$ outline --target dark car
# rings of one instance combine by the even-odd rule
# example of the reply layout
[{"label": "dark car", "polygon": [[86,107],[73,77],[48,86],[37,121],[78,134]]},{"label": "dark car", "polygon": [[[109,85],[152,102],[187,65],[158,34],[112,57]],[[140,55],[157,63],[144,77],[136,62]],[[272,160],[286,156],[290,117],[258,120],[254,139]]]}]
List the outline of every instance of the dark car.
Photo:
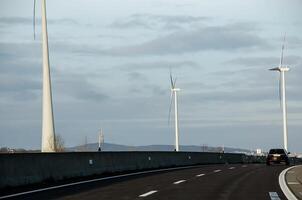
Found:
[{"label": "dark car", "polygon": [[290,164],[288,154],[286,150],[282,149],[270,149],[270,150],[267,156],[266,163],[268,165],[270,165],[272,163],[279,163],[277,164],[282,163],[286,163],[284,164],[288,165]]}]

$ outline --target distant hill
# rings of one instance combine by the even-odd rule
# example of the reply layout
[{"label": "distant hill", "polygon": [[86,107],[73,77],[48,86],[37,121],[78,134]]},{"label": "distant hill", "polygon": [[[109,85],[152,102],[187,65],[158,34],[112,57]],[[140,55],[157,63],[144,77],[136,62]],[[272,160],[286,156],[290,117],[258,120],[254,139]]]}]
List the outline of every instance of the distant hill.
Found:
[{"label": "distant hill", "polygon": [[[115,144],[107,143],[105,143],[101,145],[102,152],[103,151],[173,151],[175,146],[171,145],[158,145],[136,146],[131,146]],[[206,152],[221,152],[223,148],[219,147],[200,146],[192,145],[181,145],[180,147],[180,151],[201,152],[205,151]],[[98,147],[98,143],[88,143],[90,144],[66,148],[66,151],[97,151]],[[250,153],[250,150],[235,148],[224,147],[224,152],[229,153]]]}]

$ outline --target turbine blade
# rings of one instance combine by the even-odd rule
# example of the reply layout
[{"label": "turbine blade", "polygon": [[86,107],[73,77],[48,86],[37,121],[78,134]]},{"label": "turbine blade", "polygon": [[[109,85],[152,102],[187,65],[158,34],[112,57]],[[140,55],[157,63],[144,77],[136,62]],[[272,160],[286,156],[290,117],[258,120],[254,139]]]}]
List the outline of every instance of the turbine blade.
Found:
[{"label": "turbine blade", "polygon": [[280,109],[282,106],[282,96],[281,98],[282,92],[282,74],[281,73],[283,72],[280,72],[279,81],[279,95]]},{"label": "turbine blade", "polygon": [[177,77],[176,79],[175,77],[174,82],[174,89],[176,85],[176,83]]},{"label": "turbine blade", "polygon": [[282,44],[281,52],[280,61],[280,67],[282,67],[283,63],[283,54],[284,48],[284,44]]},{"label": "turbine blade", "polygon": [[170,117],[171,119],[171,115],[173,100],[173,96],[174,92],[171,91],[170,100],[169,111],[168,120],[168,124],[170,124],[170,119],[171,121]]},{"label": "turbine blade", "polygon": [[36,18],[35,14],[36,6],[36,0],[34,0],[33,11],[33,27],[34,41],[35,39],[36,35],[35,37],[36,33],[35,35],[36,29],[35,31],[36,27],[35,29],[36,23]]},{"label": "turbine blade", "polygon": [[171,84],[171,88],[174,89],[174,85],[172,75],[170,70],[170,78]]},{"label": "turbine blade", "polygon": [[285,32],[282,45],[281,50],[280,63],[280,67],[284,66],[283,65],[284,59],[284,51],[286,38],[286,34]]},{"label": "turbine blade", "polygon": [[280,68],[278,67],[269,69],[271,71],[280,71]]}]

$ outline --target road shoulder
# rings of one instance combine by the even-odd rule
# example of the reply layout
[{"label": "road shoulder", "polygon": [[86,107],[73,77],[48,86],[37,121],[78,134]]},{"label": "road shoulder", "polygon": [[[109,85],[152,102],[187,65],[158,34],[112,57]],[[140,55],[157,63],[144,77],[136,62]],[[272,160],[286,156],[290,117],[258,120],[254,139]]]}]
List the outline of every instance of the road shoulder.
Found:
[{"label": "road shoulder", "polygon": [[291,200],[295,200],[302,199],[302,165],[300,165],[296,166],[290,167],[282,171],[279,176],[279,184],[283,192],[287,198],[287,199]]}]

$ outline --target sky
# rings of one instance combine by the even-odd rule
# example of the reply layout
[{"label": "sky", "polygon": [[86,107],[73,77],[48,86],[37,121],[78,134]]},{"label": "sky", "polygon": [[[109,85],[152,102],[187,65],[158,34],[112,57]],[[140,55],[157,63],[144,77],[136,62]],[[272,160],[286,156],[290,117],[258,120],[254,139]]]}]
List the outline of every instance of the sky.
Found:
[{"label": "sky", "polygon": [[[286,33],[285,54],[284,63],[292,68],[286,75],[288,118],[289,150],[295,152],[301,152],[302,106],[301,80],[302,66],[302,15],[301,10],[302,2],[298,0],[227,0],[125,0],[121,1],[85,0],[47,1],[47,14],[55,125],[56,134],[62,135],[66,146],[82,145],[87,137],[88,142],[97,142],[99,128],[103,129],[105,142],[130,145],[174,144],[173,120],[168,124],[170,96],[169,67],[177,81],[176,86],[180,88],[179,97],[180,145],[202,145],[236,147],[254,150],[258,148],[265,150],[283,146],[282,117],[278,93],[278,83],[279,73],[267,70],[279,65],[282,37]],[[0,0],[0,147],[39,149],[41,145],[42,48],[41,43],[41,1],[37,0],[35,41],[33,27],[33,0]]]}]

